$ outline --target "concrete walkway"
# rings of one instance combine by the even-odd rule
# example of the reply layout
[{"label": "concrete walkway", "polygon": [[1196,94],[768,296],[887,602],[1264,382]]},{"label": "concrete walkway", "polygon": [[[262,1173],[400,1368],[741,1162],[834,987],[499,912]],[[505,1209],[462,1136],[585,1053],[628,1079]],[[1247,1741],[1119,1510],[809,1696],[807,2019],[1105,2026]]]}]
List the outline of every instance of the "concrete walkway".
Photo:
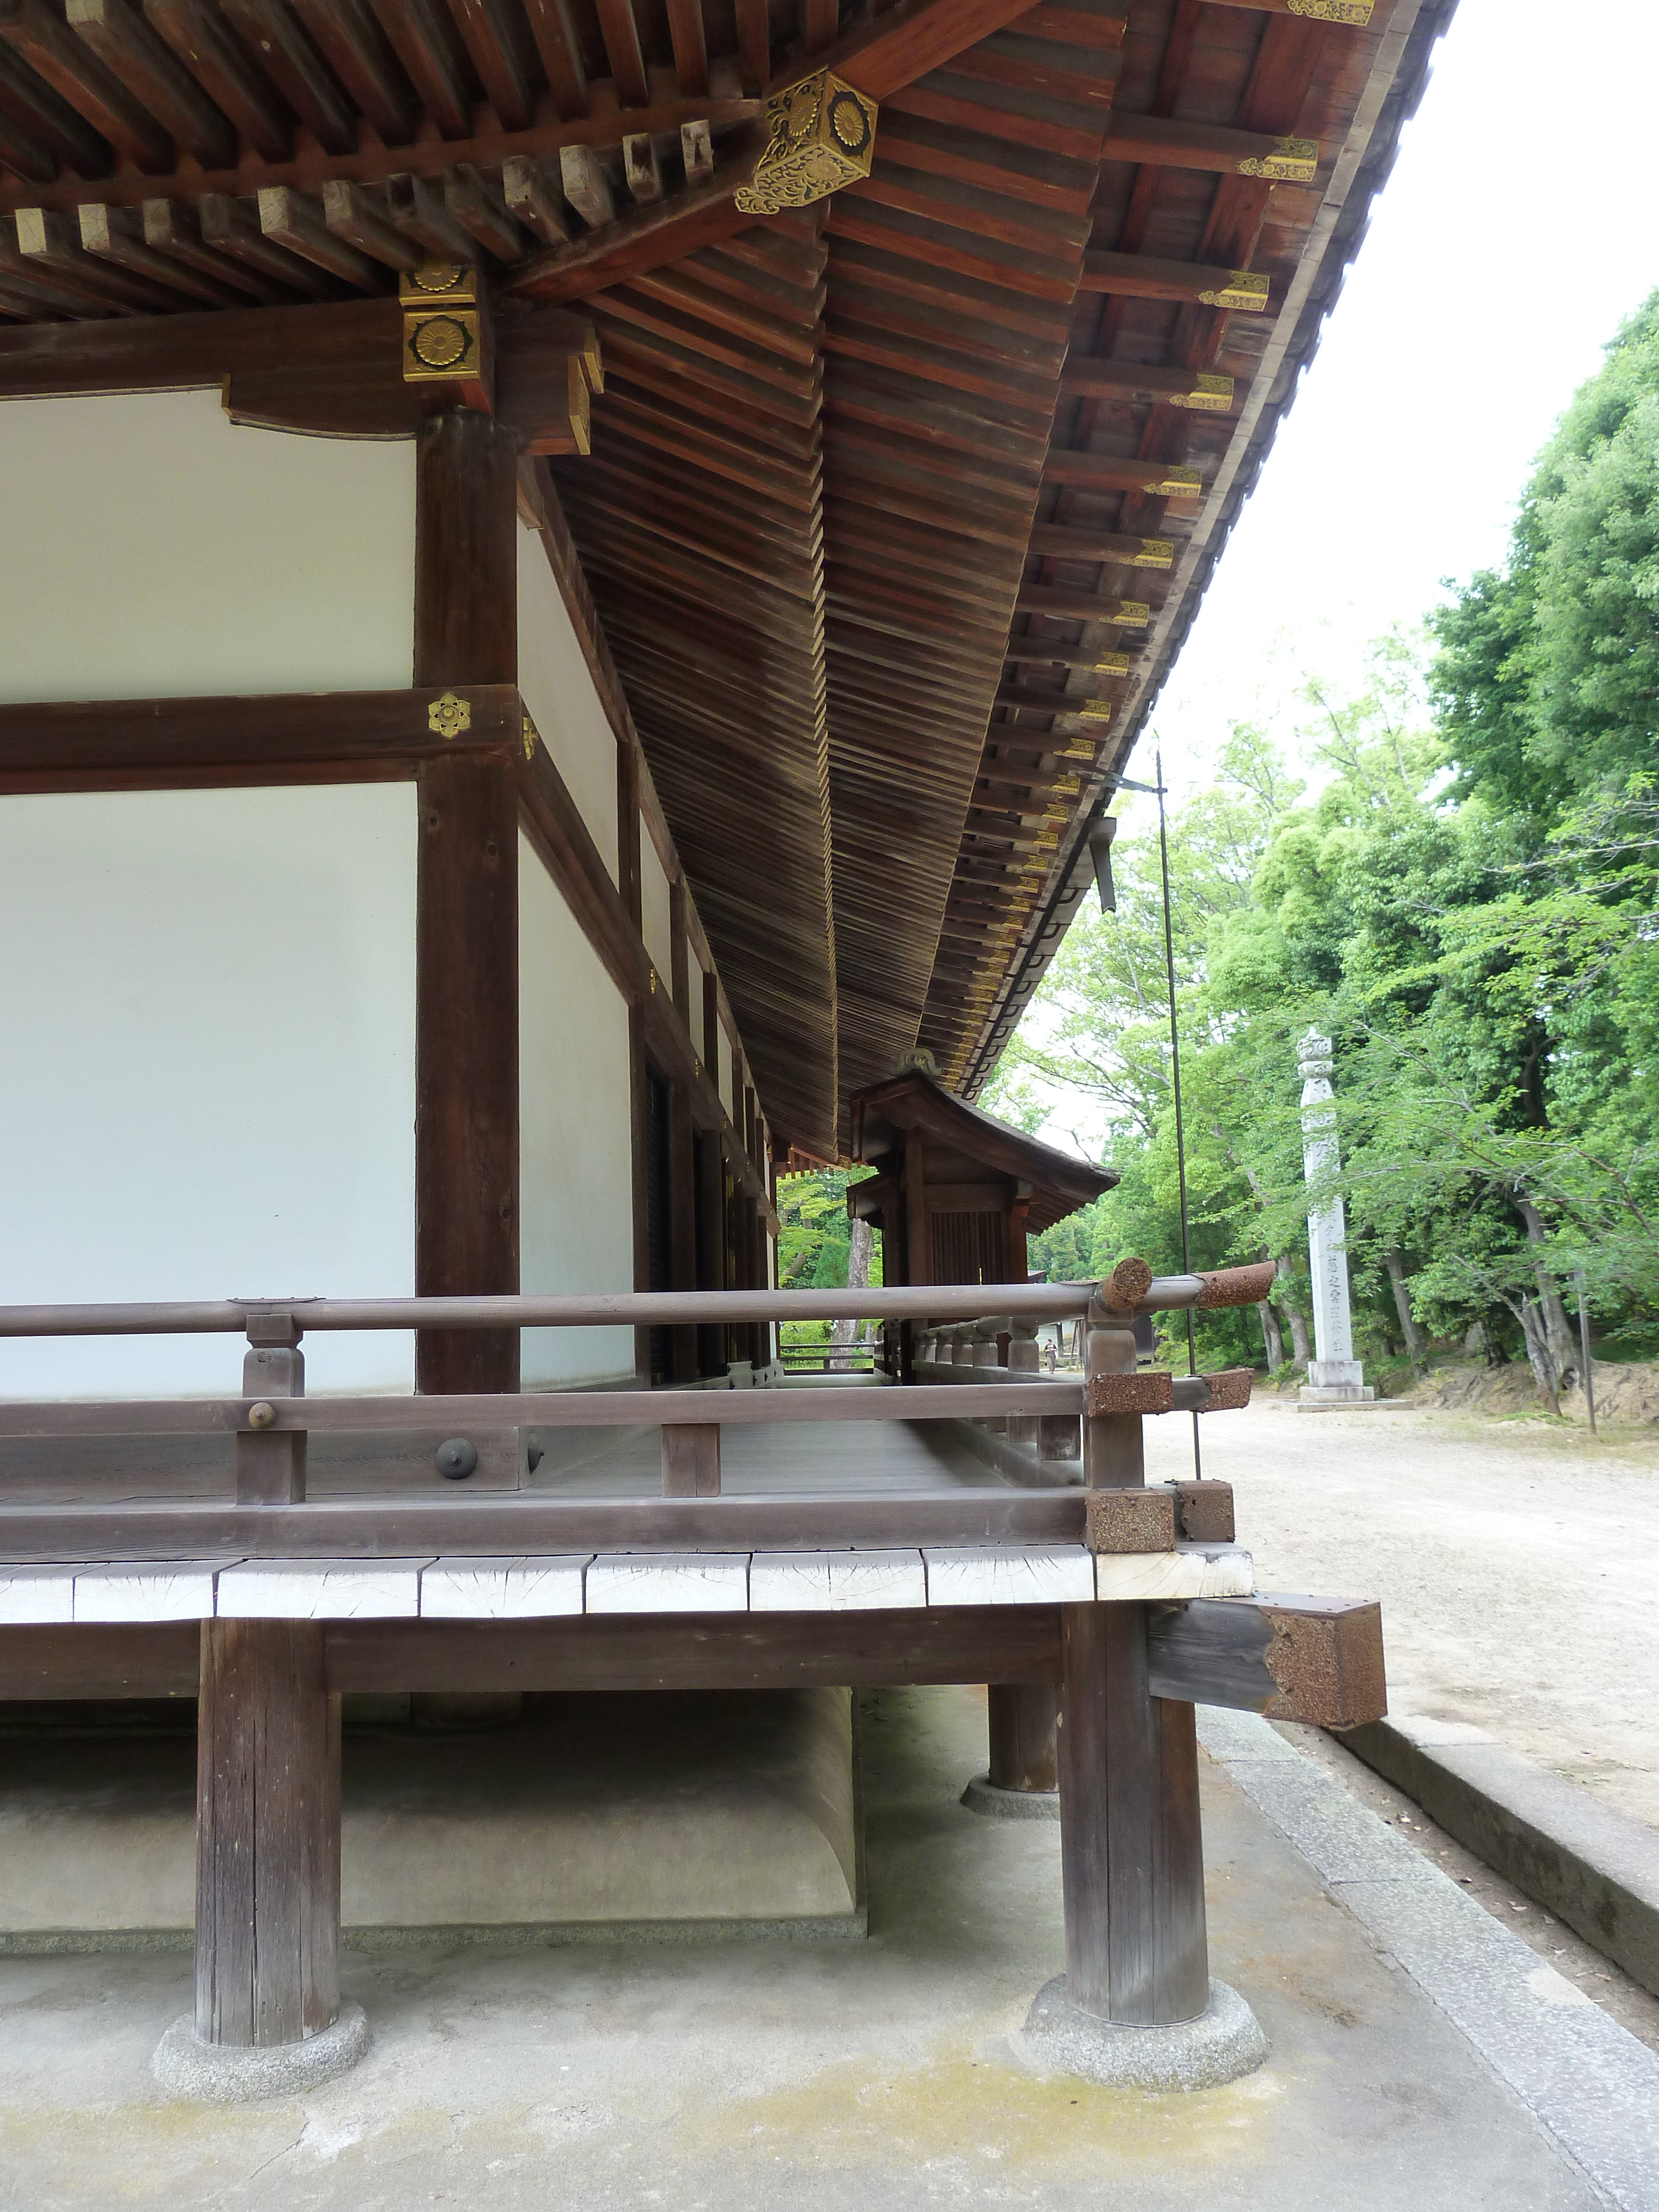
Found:
[{"label": "concrete walkway", "polygon": [[[179,1957],[46,1958],[0,1961],[0,2206],[43,2212],[63,2207],[386,2208],[664,2205],[679,2212],[910,2212],[920,2205],[1023,2206],[1045,2212],[1231,2212],[1267,2203],[1294,2212],[1583,2212],[1610,2201],[1640,2209],[1621,2172],[1595,2185],[1577,2160],[1605,2136],[1607,2081],[1640,2145],[1659,2100],[1659,2063],[1598,2011],[1511,1970],[1507,1932],[1471,1905],[1454,1921],[1492,1972],[1498,2043],[1485,2055],[1425,1988],[1442,1947],[1443,1875],[1400,1879],[1390,1832],[1352,1802],[1334,1824],[1322,1808],[1329,1778],[1254,1721],[1203,1762],[1213,1970],[1247,1995],[1273,2042],[1267,2067],[1242,2084],[1188,2098],[1141,2098],[1032,2074],[1012,2040],[1035,1989],[1061,1964],[1056,1826],[976,1820],[956,1798],[984,1753],[983,1701],[971,1691],[893,1692],[864,1700],[871,1939],[867,1942],[413,1952],[346,1960],[346,1993],[366,2005],[376,2039],[360,2070],[301,2102],[228,2112],[165,2104],[147,2071],[154,2043],[188,2001],[188,1961]],[[1595,2098],[1579,2095],[1584,2051],[1598,2056]]]},{"label": "concrete walkway", "polygon": [[[1390,1705],[1396,1711],[1473,1723],[1534,1760],[1580,1783],[1622,1811],[1659,1829],[1659,1433],[1601,1442],[1533,1422],[1484,1423],[1388,1406],[1354,1414],[1298,1413],[1292,1404],[1259,1397],[1248,1411],[1200,1420],[1205,1471],[1234,1483],[1240,1538],[1255,1553],[1258,1587],[1382,1600]],[[1150,1479],[1190,1471],[1191,1421],[1178,1416],[1146,1423]]]}]

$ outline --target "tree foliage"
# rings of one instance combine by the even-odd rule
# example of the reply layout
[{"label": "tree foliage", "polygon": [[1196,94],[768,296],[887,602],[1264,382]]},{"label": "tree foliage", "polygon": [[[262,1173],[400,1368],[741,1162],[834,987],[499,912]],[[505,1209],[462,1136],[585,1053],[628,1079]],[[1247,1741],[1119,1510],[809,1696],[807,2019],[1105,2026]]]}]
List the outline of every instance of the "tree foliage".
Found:
[{"label": "tree foliage", "polygon": [[[1575,398],[1524,495],[1506,567],[1475,576],[1431,623],[1432,642],[1390,637],[1346,684],[1309,683],[1299,701],[1298,749],[1327,778],[1311,800],[1258,728],[1233,726],[1210,786],[1172,809],[1169,825],[1176,1016],[1181,1041],[1192,1256],[1199,1266],[1272,1255],[1282,1263],[1265,1350],[1302,1357],[1308,1207],[1334,1194],[1304,1182],[1295,1040],[1312,1024],[1333,1036],[1358,1348],[1373,1361],[1403,1343],[1410,1317],[1443,1340],[1479,1327],[1493,1356],[1526,1355],[1549,1396],[1578,1360],[1561,1287],[1582,1270],[1600,1325],[1636,1342],[1659,1343],[1659,294],[1613,341],[1604,368]],[[1076,921],[986,1103],[1012,1118],[1104,1141],[1121,1182],[1098,1204],[1034,1242],[1035,1256],[1053,1275],[1099,1273],[1132,1248],[1166,1268],[1182,1255],[1158,845],[1142,810],[1115,847],[1119,910]],[[1253,1314],[1206,1317],[1204,1357],[1261,1356],[1263,1325]]]}]

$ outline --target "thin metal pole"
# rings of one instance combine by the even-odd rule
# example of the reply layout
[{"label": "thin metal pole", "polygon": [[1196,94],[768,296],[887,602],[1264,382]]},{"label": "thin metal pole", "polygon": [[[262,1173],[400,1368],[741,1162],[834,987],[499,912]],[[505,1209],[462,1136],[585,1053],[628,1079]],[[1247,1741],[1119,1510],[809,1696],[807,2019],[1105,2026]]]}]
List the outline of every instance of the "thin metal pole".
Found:
[{"label": "thin metal pole", "polygon": [[[1188,1206],[1184,1153],[1184,1133],[1180,1073],[1176,977],[1174,968],[1171,910],[1164,781],[1160,750],[1155,753],[1155,779],[1158,811],[1160,858],[1171,1050],[1171,1068],[1176,1144],[1181,1233],[1183,1272],[1191,1273]],[[1194,1479],[1202,1479],[1201,1455],[1197,1411],[1191,1414]],[[1189,1308],[1186,1323],[1189,1376],[1196,1373],[1194,1324]]]},{"label": "thin metal pole", "polygon": [[1583,1384],[1589,1424],[1592,1435],[1596,1433],[1593,1374],[1584,1272],[1581,1268],[1576,1272],[1579,1332]]}]

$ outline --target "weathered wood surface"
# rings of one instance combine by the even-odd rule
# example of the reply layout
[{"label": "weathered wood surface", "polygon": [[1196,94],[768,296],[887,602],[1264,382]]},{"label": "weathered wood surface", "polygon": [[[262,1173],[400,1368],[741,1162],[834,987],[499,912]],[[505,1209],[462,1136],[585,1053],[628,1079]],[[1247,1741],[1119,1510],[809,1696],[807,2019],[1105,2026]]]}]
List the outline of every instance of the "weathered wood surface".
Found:
[{"label": "weathered wood surface", "polygon": [[339,2012],[340,1704],[325,1675],[325,1632],[312,1623],[214,1620],[202,1623],[198,1714],[195,2016],[197,2034],[207,2042],[246,2047],[297,2043],[333,2023]]},{"label": "weathered wood surface", "polygon": [[1024,1793],[1052,1791],[1058,1788],[1057,1726],[1060,1705],[1057,1684],[1047,1680],[1014,1685],[996,1683],[988,1685],[988,1778],[994,1787]]}]

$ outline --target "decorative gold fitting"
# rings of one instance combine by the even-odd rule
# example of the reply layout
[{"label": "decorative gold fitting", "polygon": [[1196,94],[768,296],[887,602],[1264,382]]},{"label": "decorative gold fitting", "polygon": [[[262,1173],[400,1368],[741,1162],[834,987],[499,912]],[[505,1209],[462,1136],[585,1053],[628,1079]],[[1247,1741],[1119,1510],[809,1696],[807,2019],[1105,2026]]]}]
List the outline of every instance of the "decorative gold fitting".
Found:
[{"label": "decorative gold fitting", "polygon": [[1173,541],[1141,539],[1139,552],[1131,559],[1130,565],[1164,569],[1172,567],[1175,549]]},{"label": "decorative gold fitting", "polygon": [[404,310],[403,377],[405,382],[477,380],[483,378],[484,329],[477,271],[463,264],[432,262],[399,277],[399,296]]},{"label": "decorative gold fitting", "polygon": [[1237,173],[1275,181],[1311,183],[1315,179],[1319,155],[1318,142],[1294,137],[1277,137],[1273,142],[1273,151],[1264,158],[1245,157],[1237,162]]},{"label": "decorative gold fitting", "polygon": [[428,725],[429,731],[448,740],[470,730],[471,724],[471,708],[469,702],[451,691],[446,691],[428,706]]},{"label": "decorative gold fitting", "polygon": [[1231,409],[1234,395],[1234,380],[1230,376],[1200,372],[1194,378],[1192,388],[1186,394],[1170,395],[1170,404],[1192,411],[1225,412]]},{"label": "decorative gold fitting", "polygon": [[260,1401],[250,1405],[247,1418],[249,1426],[257,1430],[267,1429],[274,1425],[276,1418],[275,1407],[268,1401]]},{"label": "decorative gold fitting", "polygon": [[1203,489],[1202,480],[1197,471],[1187,468],[1171,467],[1162,479],[1146,487],[1147,491],[1156,495],[1172,497],[1191,496],[1200,494]]},{"label": "decorative gold fitting", "polygon": [[1212,290],[1202,291],[1197,295],[1200,303],[1212,307],[1261,313],[1266,310],[1269,303],[1269,283],[1266,276],[1243,270],[1232,270],[1224,284]]},{"label": "decorative gold fitting", "polygon": [[1151,609],[1148,603],[1121,601],[1111,619],[1117,627],[1146,628],[1150,621]]},{"label": "decorative gold fitting", "polygon": [[737,210],[748,216],[768,216],[813,204],[843,185],[870,176],[878,105],[830,70],[821,70],[783,88],[768,99],[765,113],[768,138],[750,184],[738,189],[733,198]]},{"label": "decorative gold fitting", "polygon": [[522,720],[522,741],[524,756],[527,763],[532,761],[539,739],[539,733],[532,718],[526,714]]},{"label": "decorative gold fitting", "polygon": [[1310,20],[1339,24],[1353,27],[1365,27],[1370,24],[1374,0],[1285,0],[1286,13]]},{"label": "decorative gold fitting", "polygon": [[[1131,665],[1129,655],[1121,653],[1104,653],[1100,656],[1095,665],[1095,672],[1099,676],[1115,677],[1128,676]],[[1103,700],[1091,702],[1103,706],[1109,706],[1112,702]]]}]

